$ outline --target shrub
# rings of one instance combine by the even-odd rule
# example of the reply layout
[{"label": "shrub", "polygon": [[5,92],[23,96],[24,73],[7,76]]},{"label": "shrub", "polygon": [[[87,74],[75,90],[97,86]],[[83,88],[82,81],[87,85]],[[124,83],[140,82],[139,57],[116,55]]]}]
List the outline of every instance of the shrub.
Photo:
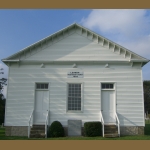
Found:
[{"label": "shrub", "polygon": [[52,137],[63,137],[64,135],[64,129],[62,125],[59,121],[54,121],[49,128],[49,136]]},{"label": "shrub", "polygon": [[97,122],[99,121],[95,122],[85,122],[84,125],[84,132],[85,136],[92,137],[97,136],[101,136],[102,134],[102,127],[101,122]]}]

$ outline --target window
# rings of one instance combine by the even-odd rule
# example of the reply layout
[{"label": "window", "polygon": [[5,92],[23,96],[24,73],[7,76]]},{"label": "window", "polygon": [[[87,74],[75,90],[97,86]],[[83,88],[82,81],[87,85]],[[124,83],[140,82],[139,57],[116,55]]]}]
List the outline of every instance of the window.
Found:
[{"label": "window", "polygon": [[48,89],[48,83],[36,83],[36,89]]},{"label": "window", "polygon": [[114,88],[114,84],[106,83],[102,83],[102,89],[113,89]]},{"label": "window", "polygon": [[68,84],[68,111],[72,110],[75,111],[81,111],[81,84],[74,84],[70,83],[72,84]]}]

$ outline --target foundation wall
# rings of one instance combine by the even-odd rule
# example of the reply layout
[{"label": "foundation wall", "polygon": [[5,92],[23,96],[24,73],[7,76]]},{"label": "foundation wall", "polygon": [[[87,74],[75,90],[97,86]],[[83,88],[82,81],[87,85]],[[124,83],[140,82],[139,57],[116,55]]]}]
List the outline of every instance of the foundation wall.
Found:
[{"label": "foundation wall", "polygon": [[[26,126],[6,126],[5,129],[5,135],[8,136],[28,136],[28,127]],[[125,135],[144,135],[144,127],[140,126],[121,126],[120,129],[120,133],[122,136]],[[68,127],[64,127],[65,136],[68,136]],[[81,135],[84,136],[84,127],[82,127],[81,130]]]}]

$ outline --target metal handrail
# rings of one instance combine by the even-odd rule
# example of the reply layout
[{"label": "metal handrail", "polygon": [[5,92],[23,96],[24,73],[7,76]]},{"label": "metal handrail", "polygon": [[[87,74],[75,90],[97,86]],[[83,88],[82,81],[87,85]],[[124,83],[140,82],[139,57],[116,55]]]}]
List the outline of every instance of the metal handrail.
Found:
[{"label": "metal handrail", "polygon": [[101,110],[100,113],[101,117],[102,129],[102,134],[104,138],[104,121]]},{"label": "metal handrail", "polygon": [[30,136],[30,132],[31,128],[30,124],[33,114],[34,110],[33,110],[30,116],[28,124],[28,139]]},{"label": "metal handrail", "polygon": [[117,120],[118,125],[117,123],[118,129],[118,133],[120,138],[120,123],[116,112],[115,115],[115,116]]},{"label": "metal handrail", "polygon": [[49,114],[49,110],[47,110],[47,113],[45,123],[45,138],[47,138],[47,130],[48,120],[49,116],[48,118]]}]

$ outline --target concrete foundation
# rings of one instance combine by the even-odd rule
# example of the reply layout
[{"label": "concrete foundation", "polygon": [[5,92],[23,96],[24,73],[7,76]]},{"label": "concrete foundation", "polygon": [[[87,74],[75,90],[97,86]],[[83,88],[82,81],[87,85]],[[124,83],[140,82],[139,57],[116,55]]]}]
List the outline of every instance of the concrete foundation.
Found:
[{"label": "concrete foundation", "polygon": [[8,136],[28,136],[28,127],[26,126],[6,126],[5,129],[5,135]]},{"label": "concrete foundation", "polygon": [[144,135],[144,127],[140,126],[121,126],[120,129],[120,134],[123,135]]},{"label": "concrete foundation", "polygon": [[[5,135],[8,136],[26,136],[27,138],[28,134],[28,127],[26,126],[6,126],[5,129]],[[120,134],[123,135],[144,135],[144,127],[142,126],[120,126]],[[64,127],[65,136],[68,136],[68,127]],[[81,127],[81,136],[84,136],[84,127]]]}]

